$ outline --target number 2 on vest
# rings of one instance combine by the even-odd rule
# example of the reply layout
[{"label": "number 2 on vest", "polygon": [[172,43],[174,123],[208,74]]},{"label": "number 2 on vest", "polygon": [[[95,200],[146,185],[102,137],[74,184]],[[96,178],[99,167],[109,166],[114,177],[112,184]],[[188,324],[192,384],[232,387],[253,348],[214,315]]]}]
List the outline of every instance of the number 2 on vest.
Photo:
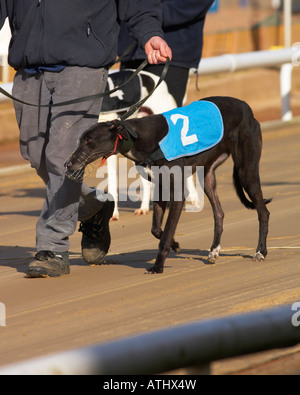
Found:
[{"label": "number 2 on vest", "polygon": [[179,119],[182,119],[183,121],[183,126],[181,132],[181,140],[184,147],[195,143],[198,142],[198,138],[196,134],[194,134],[190,136],[187,135],[189,131],[189,117],[184,115],[178,114],[173,114],[171,117],[171,121],[176,125]]}]

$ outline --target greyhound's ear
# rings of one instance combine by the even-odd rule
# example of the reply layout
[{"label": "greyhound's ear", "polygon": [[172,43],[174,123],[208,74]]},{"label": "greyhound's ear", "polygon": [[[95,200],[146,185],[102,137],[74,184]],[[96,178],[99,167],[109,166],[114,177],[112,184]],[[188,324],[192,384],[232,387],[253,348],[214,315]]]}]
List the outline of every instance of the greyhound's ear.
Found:
[{"label": "greyhound's ear", "polygon": [[117,132],[120,135],[126,140],[130,139],[129,138],[129,134],[124,124],[118,121],[112,121],[109,126],[109,130],[113,132]]},{"label": "greyhound's ear", "polygon": [[129,140],[130,137],[127,129],[125,125],[121,123],[120,123],[117,128],[118,132],[118,134],[122,136],[124,140]]},{"label": "greyhound's ear", "polygon": [[113,132],[117,132],[117,126],[116,121],[109,121],[108,123],[107,121],[107,126],[109,131]]},{"label": "greyhound's ear", "polygon": [[116,122],[115,125],[117,132],[120,136],[122,136],[123,139],[128,140],[129,140],[129,134],[125,125],[123,124],[125,123],[120,122]]}]

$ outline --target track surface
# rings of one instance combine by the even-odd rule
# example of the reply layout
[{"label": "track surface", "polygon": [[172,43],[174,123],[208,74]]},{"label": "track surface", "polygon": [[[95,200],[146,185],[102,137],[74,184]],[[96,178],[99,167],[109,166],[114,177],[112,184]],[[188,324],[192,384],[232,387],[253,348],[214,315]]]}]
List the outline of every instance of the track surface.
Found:
[{"label": "track surface", "polygon": [[[221,256],[215,265],[208,265],[206,261],[213,234],[213,220],[210,206],[206,199],[202,213],[183,213],[175,236],[182,249],[179,255],[171,254],[166,263],[165,272],[161,275],[145,275],[145,270],[153,264],[158,243],[150,234],[151,215],[140,217],[133,216],[134,207],[122,207],[120,221],[111,224],[112,242],[110,253],[103,265],[90,267],[85,265],[80,255],[80,235],[77,231],[71,238],[71,275],[53,279],[26,279],[26,268],[35,253],[35,225],[43,201],[44,191],[43,186],[32,170],[0,174],[0,302],[5,303],[7,315],[6,326],[0,328],[0,366],[54,352],[142,333],[192,321],[268,308],[278,305],[300,301],[300,286],[299,282],[300,214],[299,196],[300,188],[300,124],[295,124],[263,129],[264,146],[261,167],[261,177],[265,198],[275,198],[269,208],[271,214],[269,240],[269,255],[265,262],[252,262],[251,257],[256,247],[258,236],[257,213],[246,210],[237,199],[232,184],[232,163],[230,158],[217,172],[218,189],[225,215],[225,225]],[[219,374],[243,371],[260,362],[252,357],[213,364],[213,374]],[[276,356],[276,352],[268,353],[269,359]]]}]

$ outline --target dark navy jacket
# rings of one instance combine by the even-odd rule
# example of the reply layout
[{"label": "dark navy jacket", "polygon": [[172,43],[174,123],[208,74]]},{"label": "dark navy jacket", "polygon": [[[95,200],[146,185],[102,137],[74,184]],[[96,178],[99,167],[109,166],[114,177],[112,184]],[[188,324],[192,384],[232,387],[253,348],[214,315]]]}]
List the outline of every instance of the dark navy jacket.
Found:
[{"label": "dark navy jacket", "polygon": [[116,60],[120,20],[127,21],[131,33],[142,47],[154,35],[164,37],[161,27],[161,9],[160,0],[26,0],[0,0],[0,29],[8,15],[12,32],[12,38],[9,50],[9,64],[16,69],[44,65],[85,66],[95,68],[111,65]]},{"label": "dark navy jacket", "polygon": [[[171,64],[187,68],[197,68],[201,59],[203,44],[203,29],[207,12],[213,3],[213,0],[161,0],[163,9],[163,29],[165,33],[165,39],[172,50],[173,55]],[[119,42],[119,54],[122,54],[129,45],[132,40],[126,30],[126,26],[122,24]],[[129,57],[125,58],[124,61],[141,59],[145,58],[145,53],[139,48]]]}]

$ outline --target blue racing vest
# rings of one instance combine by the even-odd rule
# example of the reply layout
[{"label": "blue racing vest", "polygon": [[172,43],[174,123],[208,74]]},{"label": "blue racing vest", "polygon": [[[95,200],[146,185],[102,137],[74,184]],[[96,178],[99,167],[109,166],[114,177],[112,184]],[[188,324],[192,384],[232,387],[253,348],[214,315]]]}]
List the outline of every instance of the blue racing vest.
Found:
[{"label": "blue racing vest", "polygon": [[169,127],[169,132],[159,144],[161,150],[168,162],[182,157],[195,155],[211,148],[218,144],[224,136],[224,128],[223,119],[220,110],[214,103],[207,101],[196,101],[187,106],[174,109],[162,114],[166,119]]}]

